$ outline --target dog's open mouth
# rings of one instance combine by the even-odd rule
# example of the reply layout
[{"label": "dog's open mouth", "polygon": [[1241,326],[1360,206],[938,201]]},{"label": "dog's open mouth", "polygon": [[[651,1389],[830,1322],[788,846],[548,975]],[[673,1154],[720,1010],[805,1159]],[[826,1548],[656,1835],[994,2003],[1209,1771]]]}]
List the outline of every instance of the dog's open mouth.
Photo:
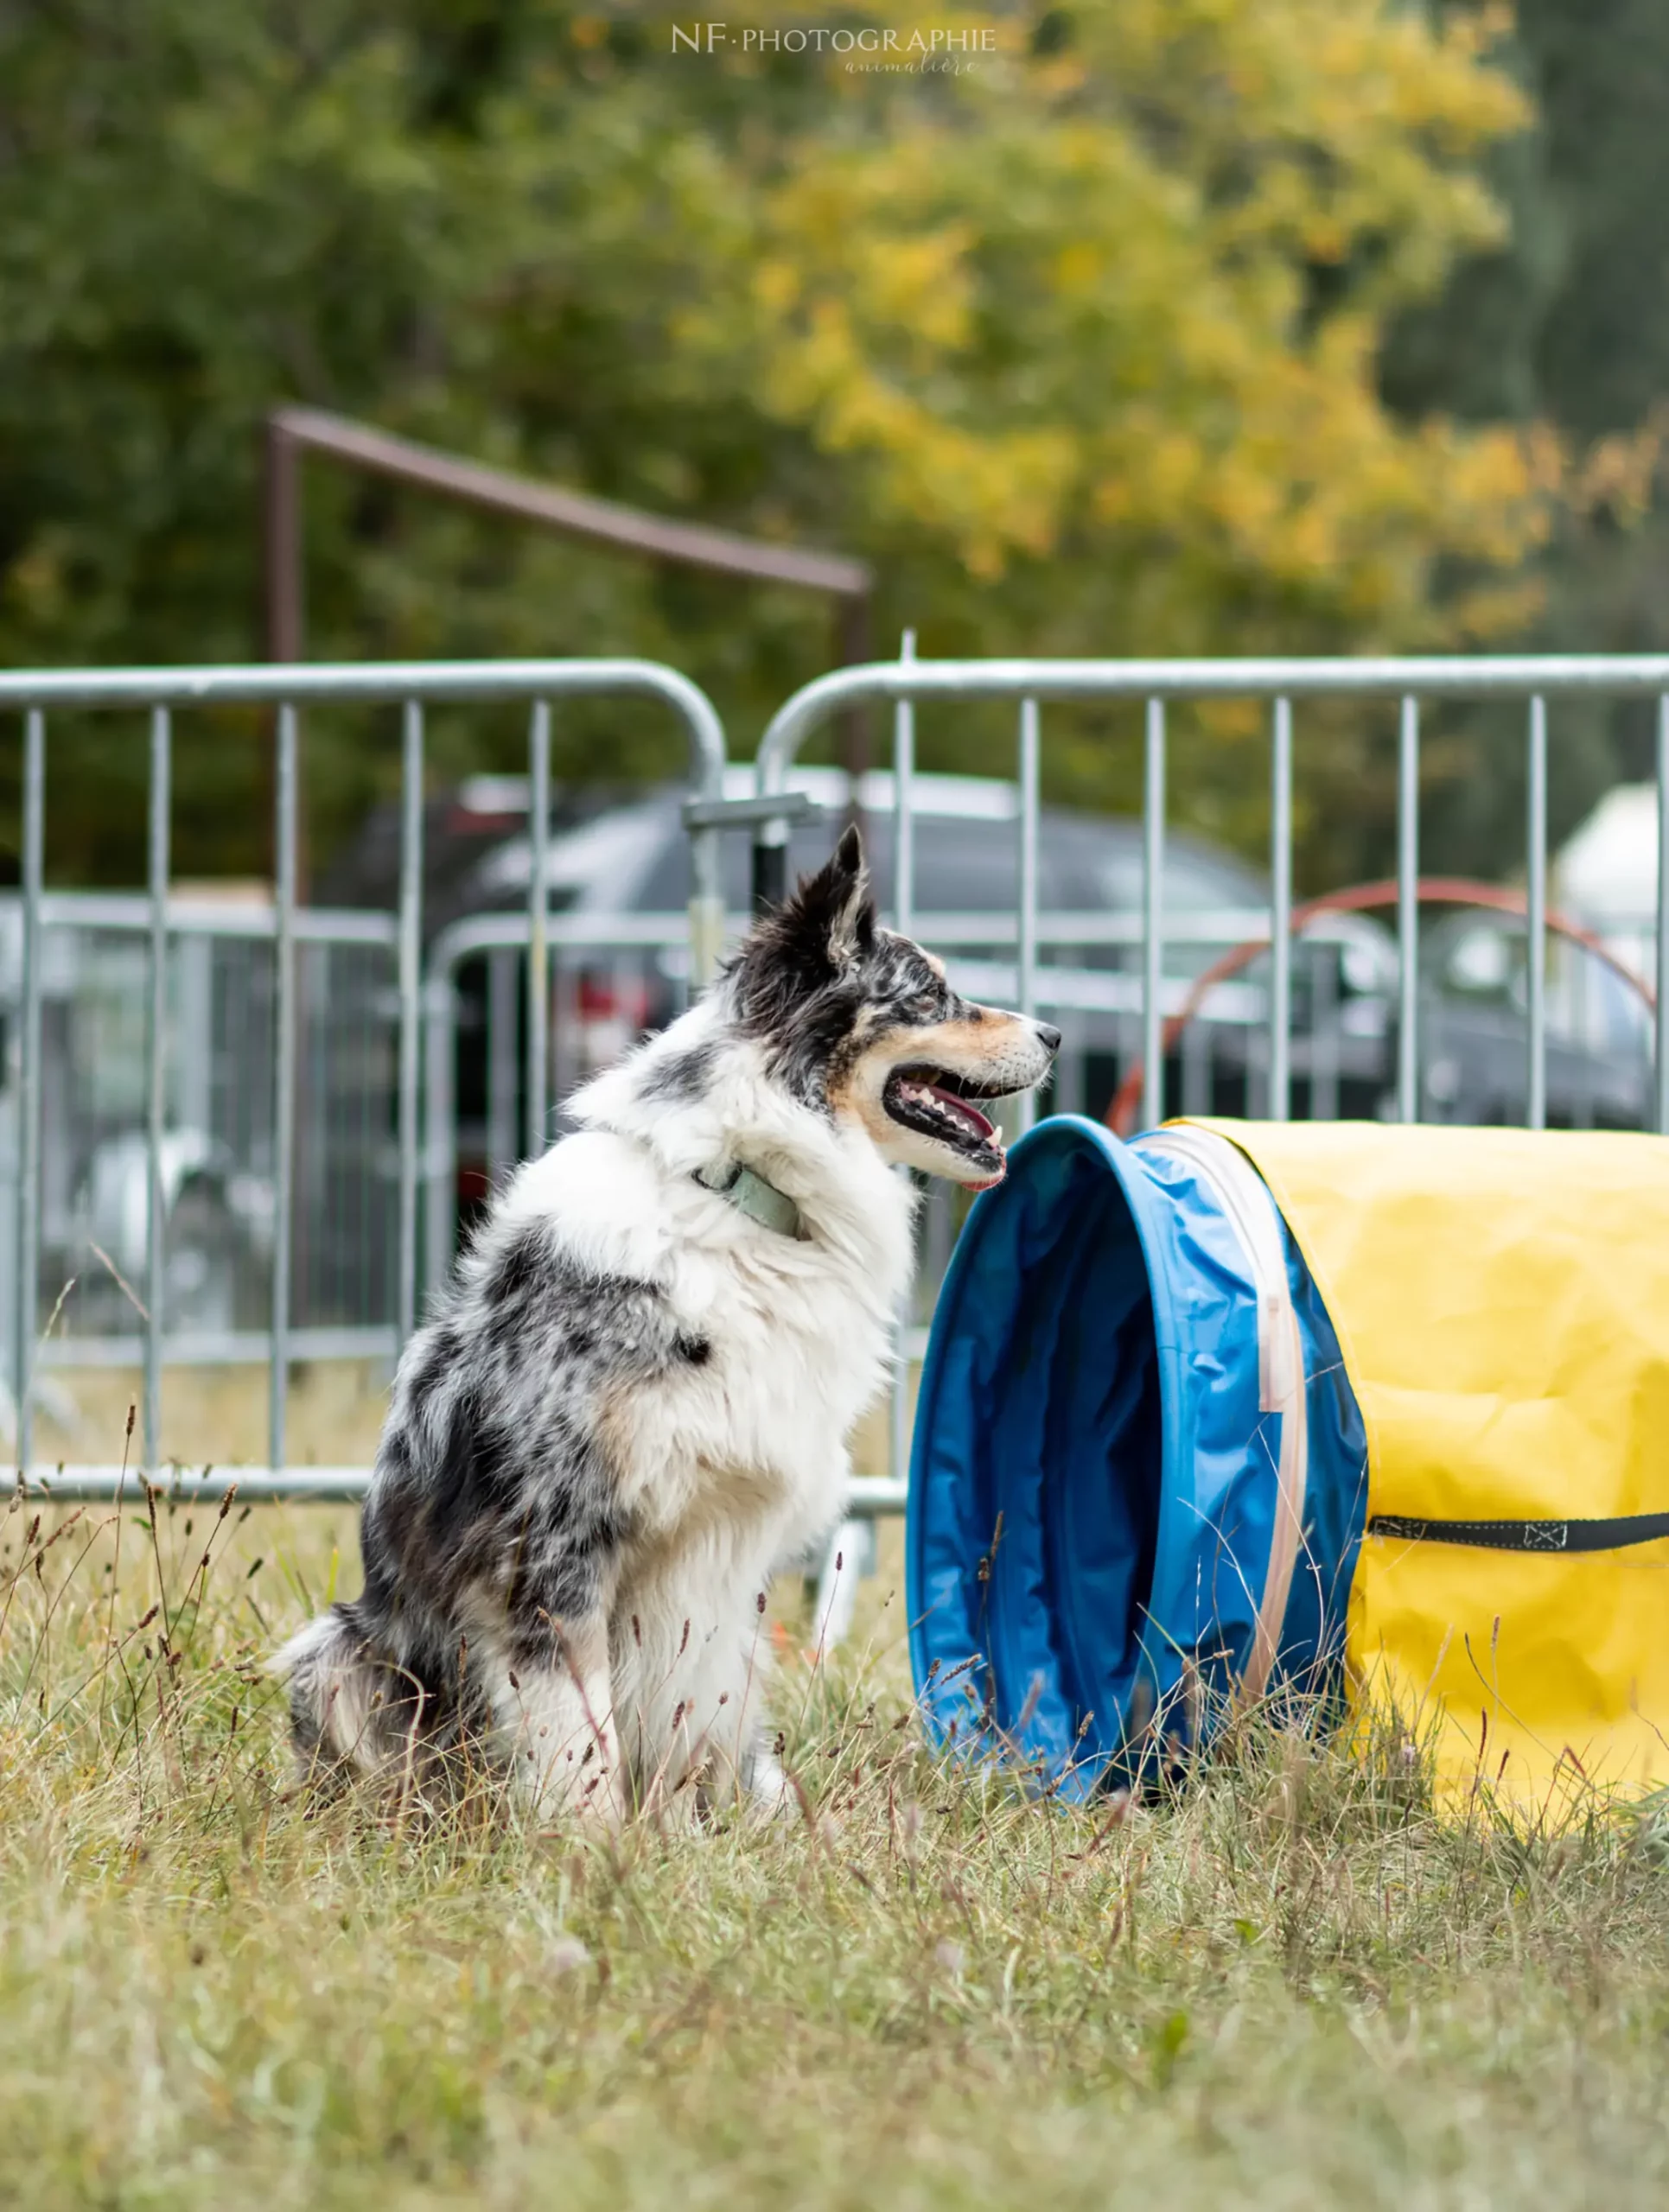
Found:
[{"label": "dog's open mouth", "polygon": [[903,1127],[942,1143],[970,1164],[992,1176],[1001,1174],[1004,1162],[1003,1148],[991,1121],[972,1102],[977,1099],[991,1101],[1007,1095],[1003,1090],[931,1065],[915,1065],[894,1070],[884,1087],[882,1103],[889,1117]]}]

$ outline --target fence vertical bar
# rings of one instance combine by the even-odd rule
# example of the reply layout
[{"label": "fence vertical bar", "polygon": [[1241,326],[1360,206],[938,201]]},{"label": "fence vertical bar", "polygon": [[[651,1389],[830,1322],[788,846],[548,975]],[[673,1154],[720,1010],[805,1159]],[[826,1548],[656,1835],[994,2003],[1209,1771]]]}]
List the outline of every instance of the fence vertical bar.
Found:
[{"label": "fence vertical bar", "polygon": [[1290,1118],[1290,976],[1292,875],[1292,721],[1290,700],[1278,696],[1274,702],[1271,779],[1271,975],[1269,1118],[1282,1123]]},{"label": "fence vertical bar", "polygon": [[[1040,710],[1035,698],[1023,698],[1021,702],[1018,748],[1019,772],[1017,1001],[1019,1011],[1029,1016],[1035,1013],[1040,766]],[[1028,1090],[1015,1102],[1018,1131],[1029,1129],[1035,1119],[1035,1096]]]},{"label": "fence vertical bar", "polygon": [[[914,708],[913,700],[902,697],[895,702],[894,722],[894,926],[906,938],[914,934],[914,867],[913,799],[914,762]],[[904,1478],[908,1469],[909,1435],[909,1367],[908,1338],[912,1310],[913,1283],[907,1289],[895,1319],[892,1386],[889,1409],[889,1473],[894,1479]],[[901,640],[900,661],[908,664],[915,658],[915,632],[906,629]],[[896,1171],[908,1180],[908,1168]]]},{"label": "fence vertical bar", "polygon": [[297,720],[296,708],[286,703],[279,708],[277,729],[275,849],[275,924],[274,1229],[271,1283],[269,1464],[275,1471],[285,1466],[291,1310],[292,1217],[294,1177],[296,1035],[295,923],[298,855],[297,780]]},{"label": "fence vertical bar", "polygon": [[432,1296],[443,1288],[455,1253],[456,1222],[457,1155],[455,1087],[456,1015],[452,969],[428,975],[423,991],[423,1040],[424,1179],[426,1191],[423,1266],[425,1287]]},{"label": "fence vertical bar", "polygon": [[1163,970],[1163,892],[1166,795],[1166,707],[1163,698],[1147,701],[1144,734],[1142,1021],[1143,1085],[1142,1116],[1145,1127],[1155,1128],[1163,1121],[1164,1111],[1164,1067],[1162,994]]},{"label": "fence vertical bar", "polygon": [[530,731],[530,800],[529,958],[527,976],[527,1099],[526,1149],[527,1157],[537,1157],[545,1147],[547,1108],[549,990],[547,932],[547,887],[551,764],[551,709],[548,702],[539,701],[533,707]]},{"label": "fence vertical bar", "polygon": [[1547,815],[1547,720],[1545,697],[1537,694],[1530,702],[1528,754],[1526,948],[1528,1021],[1527,1126],[1538,1131],[1546,1126],[1545,922]]},{"label": "fence vertical bar", "polygon": [[418,1054],[419,1047],[424,746],[424,709],[414,699],[405,703],[403,726],[401,861],[398,922],[398,1330],[402,1346],[410,1337],[416,1322],[417,1249],[417,1190],[418,1160]]},{"label": "fence vertical bar", "polygon": [[[499,1185],[524,1155],[521,1101],[524,1057],[519,1039],[519,1020],[525,997],[522,964],[514,948],[496,948],[487,954],[486,1116],[486,1148],[489,1180]],[[433,1059],[425,1054],[425,1084]],[[432,1281],[435,1268],[430,1265],[427,1272]],[[430,1010],[425,996],[425,1024]],[[432,1116],[426,1116],[426,1125],[432,1125]]]},{"label": "fence vertical bar", "polygon": [[717,974],[723,947],[725,915],[721,862],[720,830],[710,825],[691,832],[691,894],[689,921],[690,995],[692,999],[713,982]]},{"label": "fence vertical bar", "polygon": [[1416,698],[1405,696],[1401,702],[1398,735],[1398,921],[1399,957],[1398,1107],[1399,1122],[1407,1124],[1419,1120],[1418,1038],[1418,800],[1419,797],[1418,708]]},{"label": "fence vertical bar", "polygon": [[[915,725],[914,700],[901,697],[895,703],[894,729],[895,823],[894,912],[895,927],[901,936],[914,933],[914,846],[913,806]],[[915,632],[908,629],[902,633],[899,659],[907,664],[915,659]]]},{"label": "fence vertical bar", "polygon": [[149,811],[149,1001],[146,1038],[147,1308],[143,1344],[143,1466],[154,1480],[160,1471],[162,1365],[165,1270],[166,1224],[162,1154],[165,1129],[167,1066],[167,899],[169,867],[171,729],[169,709],[157,706],[151,715]]},{"label": "fence vertical bar", "polygon": [[38,1268],[41,1149],[41,921],[44,855],[45,721],[41,709],[31,709],[25,716],[21,870],[23,895],[22,961],[22,1030],[19,1055],[19,1172],[16,1298],[12,1378],[16,1396],[17,1465],[26,1472],[33,1459],[33,1405],[31,1391]]},{"label": "fence vertical bar", "polygon": [[1669,1135],[1669,694],[1659,698],[1656,750],[1658,852],[1656,895],[1656,956],[1654,985],[1656,999],[1655,1126],[1659,1133]]}]

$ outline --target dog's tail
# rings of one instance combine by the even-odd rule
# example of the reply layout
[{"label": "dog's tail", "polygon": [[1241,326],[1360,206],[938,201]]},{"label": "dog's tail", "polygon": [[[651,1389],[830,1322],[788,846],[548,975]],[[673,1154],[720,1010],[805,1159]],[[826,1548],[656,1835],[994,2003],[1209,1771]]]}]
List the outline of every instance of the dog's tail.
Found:
[{"label": "dog's tail", "polygon": [[378,1662],[348,1608],[340,1605],[303,1626],[269,1662],[269,1672],[287,1681],[293,1742],[299,1768],[304,1777],[328,1770],[370,1774],[381,1770],[385,1757],[385,1669]]}]

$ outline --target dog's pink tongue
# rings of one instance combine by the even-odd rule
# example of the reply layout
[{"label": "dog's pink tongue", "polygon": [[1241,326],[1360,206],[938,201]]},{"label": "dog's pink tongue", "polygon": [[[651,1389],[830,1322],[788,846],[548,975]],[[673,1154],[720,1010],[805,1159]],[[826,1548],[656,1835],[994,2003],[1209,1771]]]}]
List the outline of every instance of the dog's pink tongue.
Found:
[{"label": "dog's pink tongue", "polygon": [[964,1097],[936,1085],[928,1085],[931,1093],[942,1104],[975,1126],[983,1136],[989,1136],[994,1134],[992,1123]]}]

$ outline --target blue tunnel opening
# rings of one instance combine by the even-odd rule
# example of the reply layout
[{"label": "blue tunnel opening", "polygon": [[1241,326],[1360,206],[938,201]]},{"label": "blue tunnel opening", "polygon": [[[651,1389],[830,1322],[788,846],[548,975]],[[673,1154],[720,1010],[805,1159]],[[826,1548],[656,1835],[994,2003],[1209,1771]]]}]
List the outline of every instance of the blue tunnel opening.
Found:
[{"label": "blue tunnel opening", "polygon": [[[1271,1682],[1313,1688],[1334,1669],[1365,1510],[1366,1439],[1332,1325],[1296,1243],[1261,1185],[1243,1167],[1233,1202],[1217,1163],[1157,1133],[1127,1147],[1087,1120],[1048,1118],[1013,1148],[1005,1181],[976,1202],[941,1289],[920,1388],[911,1473],[907,1573],[913,1669],[931,1733],[956,1748],[1017,1753],[1066,1797],[1089,1796],[1137,1738],[1156,1713],[1169,1741],[1196,1684],[1202,1726],[1226,1711],[1253,1649],[1280,1528],[1290,1574],[1265,1631],[1275,1640]],[[1271,1289],[1233,1211],[1266,1205],[1303,1365],[1305,1422],[1297,1533],[1278,1478],[1288,1402],[1269,1395]]]},{"label": "blue tunnel opening", "polygon": [[940,1298],[918,1411],[912,1495],[933,1506],[911,1516],[911,1597],[917,1677],[940,1731],[954,1740],[991,1727],[1053,1770],[1078,1760],[1099,1764],[1116,1750],[1143,1656],[1142,1628],[1150,1605],[1163,1490],[1163,1417],[1153,1290],[1131,1199],[1098,1144],[1048,1140],[1047,1123],[1027,1142],[1025,1172],[976,1205]]}]

